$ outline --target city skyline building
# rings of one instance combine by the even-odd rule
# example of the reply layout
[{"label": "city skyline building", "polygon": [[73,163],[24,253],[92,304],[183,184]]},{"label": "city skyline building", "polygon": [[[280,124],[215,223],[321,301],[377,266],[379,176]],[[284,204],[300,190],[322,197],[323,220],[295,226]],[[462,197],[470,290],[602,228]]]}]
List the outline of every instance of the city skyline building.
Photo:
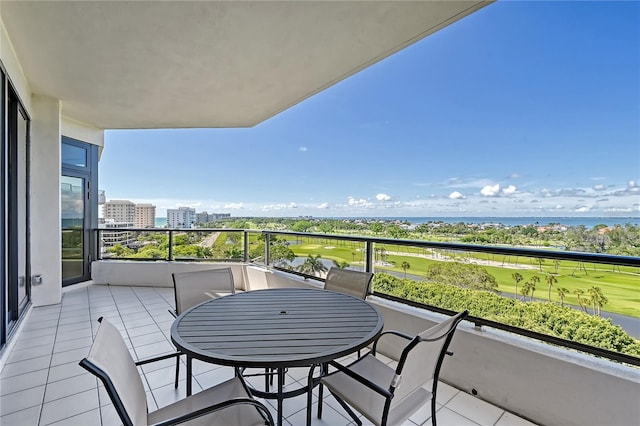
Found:
[{"label": "city skyline building", "polygon": [[105,202],[103,205],[103,216],[106,222],[109,218],[110,219],[118,223],[129,223],[134,224],[136,221],[136,204],[129,200],[111,200]]},{"label": "city skyline building", "polygon": [[142,204],[135,204],[135,228],[151,228],[155,227],[156,210],[156,206],[148,203]]},{"label": "city skyline building", "polygon": [[196,221],[196,215],[195,208],[187,207],[180,207],[176,209],[167,209],[167,226],[170,228],[192,228]]}]

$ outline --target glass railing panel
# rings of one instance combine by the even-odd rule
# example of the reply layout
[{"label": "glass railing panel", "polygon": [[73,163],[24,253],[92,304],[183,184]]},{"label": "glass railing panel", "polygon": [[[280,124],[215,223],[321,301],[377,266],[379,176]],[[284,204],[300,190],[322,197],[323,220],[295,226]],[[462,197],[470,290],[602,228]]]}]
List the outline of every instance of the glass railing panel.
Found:
[{"label": "glass railing panel", "polygon": [[431,248],[423,248],[376,243],[374,247],[374,268],[376,273],[373,283],[373,291],[422,304],[453,311],[469,310],[472,316],[486,320],[640,358],[640,307],[637,296],[640,292],[640,269],[636,267],[576,261]]},{"label": "glass railing panel", "polygon": [[164,230],[143,231],[127,229],[101,229],[99,233],[99,241],[100,259],[158,260],[167,260],[169,257],[169,232]]},{"label": "glass railing panel", "polygon": [[227,230],[187,230],[183,231],[175,230],[172,233],[172,260],[181,261],[225,261],[229,260],[236,261],[240,261],[244,259],[243,240],[243,235],[242,231]]},{"label": "glass railing panel", "polygon": [[366,247],[365,243],[342,238],[320,237],[298,235],[276,234],[270,234],[270,261],[272,266],[310,276],[321,278],[325,277],[329,269],[333,267],[360,270],[366,270]]}]

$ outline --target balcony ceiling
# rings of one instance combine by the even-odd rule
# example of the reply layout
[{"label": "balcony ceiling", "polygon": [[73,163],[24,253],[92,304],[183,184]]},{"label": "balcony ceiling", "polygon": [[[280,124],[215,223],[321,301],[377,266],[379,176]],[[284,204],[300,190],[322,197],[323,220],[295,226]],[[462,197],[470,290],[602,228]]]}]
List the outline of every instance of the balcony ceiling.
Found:
[{"label": "balcony ceiling", "polygon": [[253,126],[488,4],[480,1],[319,2],[210,2],[22,1],[1,1],[0,14],[33,93],[53,97],[62,100],[63,116],[104,129],[139,128],[241,127]]}]

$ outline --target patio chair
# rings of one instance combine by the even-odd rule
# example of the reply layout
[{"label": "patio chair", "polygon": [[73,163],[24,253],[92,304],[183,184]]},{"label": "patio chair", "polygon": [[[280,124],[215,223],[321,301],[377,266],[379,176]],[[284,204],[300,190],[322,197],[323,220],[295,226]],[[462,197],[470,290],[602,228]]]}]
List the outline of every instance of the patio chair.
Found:
[{"label": "patio chair", "polygon": [[[235,293],[235,288],[231,267],[222,268],[190,272],[172,273],[172,278],[174,286],[175,303],[176,309],[169,312],[176,317],[192,307],[208,300],[226,295]],[[176,351],[176,364],[175,383],[174,387],[177,388],[179,380],[180,356],[182,353]],[[192,363],[191,357],[187,355],[187,363]]]},{"label": "patio chair", "polygon": [[332,267],[326,276],[324,289],[338,292],[350,295],[361,299],[365,299],[369,291],[370,285],[373,275],[372,273],[339,268]]},{"label": "patio chair", "polygon": [[265,405],[252,398],[242,378],[236,377],[199,393],[176,402],[152,412],[148,412],[147,400],[142,380],[136,366],[168,358],[163,356],[136,362],[132,358],[119,331],[105,319],[99,318],[100,324],[88,356],[80,361],[80,365],[101,380],[123,424],[127,426],[159,424],[166,425],[181,423],[203,425],[274,425],[273,418]]},{"label": "patio chair", "polygon": [[[364,300],[369,293],[371,281],[373,277],[373,273],[332,267],[327,274],[325,281],[324,289],[338,292],[360,298]],[[361,354],[361,350],[357,350],[358,358]]]},{"label": "patio chair", "polygon": [[[378,426],[401,424],[430,399],[432,425],[436,426],[436,396],[439,374],[445,355],[452,355],[448,348],[458,324],[469,314],[466,310],[415,336],[392,330],[383,332],[375,342],[371,351],[346,367],[332,360],[329,364],[338,370],[328,373],[326,367],[321,368],[318,402],[318,418],[322,417],[323,391],[323,384],[359,426],[363,423],[352,409],[356,410],[374,424]],[[408,342],[403,349],[395,369],[376,358],[376,349],[379,339],[387,335],[399,336]],[[311,423],[312,389],[317,379],[313,377],[313,366],[308,379],[307,426]],[[423,387],[432,379],[431,392]]]}]

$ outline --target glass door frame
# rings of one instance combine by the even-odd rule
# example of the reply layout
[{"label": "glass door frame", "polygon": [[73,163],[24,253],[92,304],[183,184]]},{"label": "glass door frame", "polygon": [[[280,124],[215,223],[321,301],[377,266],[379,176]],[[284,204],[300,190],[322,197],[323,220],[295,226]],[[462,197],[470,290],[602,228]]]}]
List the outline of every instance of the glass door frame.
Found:
[{"label": "glass door frame", "polygon": [[[91,279],[91,261],[95,260],[96,246],[96,239],[95,230],[97,227],[98,172],[97,168],[98,160],[98,146],[65,136],[61,137],[61,152],[63,144],[84,150],[86,154],[86,160],[84,165],[69,163],[65,162],[64,155],[61,155],[61,176],[65,176],[84,179],[83,198],[84,196],[83,235],[82,259],[83,259],[82,275],[62,279],[62,287]],[[62,234],[62,216],[61,218],[60,227]],[[61,251],[61,260],[64,261]]]}]

